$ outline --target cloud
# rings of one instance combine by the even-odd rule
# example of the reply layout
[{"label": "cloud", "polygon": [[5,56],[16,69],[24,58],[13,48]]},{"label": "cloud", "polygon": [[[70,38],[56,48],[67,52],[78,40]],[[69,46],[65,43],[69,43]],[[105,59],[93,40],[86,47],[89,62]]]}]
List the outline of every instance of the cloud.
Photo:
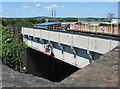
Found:
[{"label": "cloud", "polygon": [[22,6],[22,8],[30,8],[30,6]]},{"label": "cloud", "polygon": [[89,11],[91,8],[88,8]]},{"label": "cloud", "polygon": [[32,1],[37,2],[39,0],[34,0]]},{"label": "cloud", "polygon": [[9,11],[24,11],[24,9],[9,9]]},{"label": "cloud", "polygon": [[41,4],[36,4],[36,7],[39,7],[40,5]]},{"label": "cloud", "polygon": [[57,8],[59,6],[57,5],[50,5],[52,6],[48,6],[42,7],[47,9],[50,10],[54,8]]},{"label": "cloud", "polygon": [[107,2],[119,2],[120,0],[107,0]]},{"label": "cloud", "polygon": [[[108,2],[109,1],[110,2],[111,0],[2,0],[2,2]],[[120,0],[114,0],[116,2]],[[112,1],[113,1],[113,0]]]},{"label": "cloud", "polygon": [[63,8],[66,6],[59,6]]},{"label": "cloud", "polygon": [[62,8],[66,6],[61,6],[55,5],[51,5],[50,6],[46,6],[42,7],[45,8],[49,10],[52,10],[50,9],[61,7]]},{"label": "cloud", "polygon": [[37,1],[38,3],[38,0],[33,0],[33,2],[35,5]]},{"label": "cloud", "polygon": [[53,7],[58,7],[58,5],[50,5]]}]

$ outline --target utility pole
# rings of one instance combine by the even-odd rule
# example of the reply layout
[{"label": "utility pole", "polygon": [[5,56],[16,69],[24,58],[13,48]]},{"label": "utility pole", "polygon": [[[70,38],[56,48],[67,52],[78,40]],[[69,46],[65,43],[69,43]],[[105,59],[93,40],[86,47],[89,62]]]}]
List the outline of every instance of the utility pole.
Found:
[{"label": "utility pole", "polygon": [[78,23],[82,22],[81,21],[79,17],[78,19]]},{"label": "utility pole", "polygon": [[52,10],[52,19],[53,17],[55,21],[56,15],[56,10]]},{"label": "utility pole", "polygon": [[56,16],[56,10],[51,10],[52,12],[52,18],[55,18]]},{"label": "utility pole", "polygon": [[56,19],[56,10],[54,10],[54,16]]},{"label": "utility pole", "polygon": [[51,13],[52,11],[52,17],[53,19],[53,15],[54,11],[52,9]]},{"label": "utility pole", "polygon": [[109,21],[110,20],[111,22],[112,19],[112,17],[113,19],[115,14],[111,13],[107,13],[107,17]]}]

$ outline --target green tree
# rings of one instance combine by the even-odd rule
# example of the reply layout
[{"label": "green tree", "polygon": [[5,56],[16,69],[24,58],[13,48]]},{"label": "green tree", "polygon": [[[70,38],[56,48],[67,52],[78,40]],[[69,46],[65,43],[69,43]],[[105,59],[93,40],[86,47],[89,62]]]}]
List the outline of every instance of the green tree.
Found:
[{"label": "green tree", "polygon": [[29,18],[27,21],[32,23],[35,24],[37,23],[37,20],[34,18]]},{"label": "green tree", "polygon": [[19,43],[16,39],[13,34],[8,34],[10,33],[6,30],[9,28],[5,27],[2,27],[2,31],[0,31],[2,34],[2,60],[3,58],[2,63],[8,66],[17,71],[20,71],[21,63],[20,56],[20,52],[22,47],[27,48],[27,45],[26,45],[22,42]]},{"label": "green tree", "polygon": [[37,22],[41,23],[45,23],[47,21],[44,19],[42,19]]},{"label": "green tree", "polygon": [[14,28],[16,26],[20,26],[29,27],[33,27],[33,23],[28,21],[15,21],[17,22],[13,24]]},{"label": "green tree", "polygon": [[4,26],[8,26],[9,24],[9,22],[7,21],[2,20],[2,25]]}]

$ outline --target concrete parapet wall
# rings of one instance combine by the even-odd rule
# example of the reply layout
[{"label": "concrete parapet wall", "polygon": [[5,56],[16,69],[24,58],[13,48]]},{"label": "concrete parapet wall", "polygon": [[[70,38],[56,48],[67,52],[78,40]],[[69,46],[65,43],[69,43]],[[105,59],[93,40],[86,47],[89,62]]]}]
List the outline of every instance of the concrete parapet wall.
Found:
[{"label": "concrete parapet wall", "polygon": [[[78,30],[83,31],[94,32],[101,33],[112,34],[116,35],[114,34],[119,35],[120,35],[120,33],[119,29],[120,31],[119,27],[115,27],[109,26],[110,27],[104,26],[97,26],[83,25],[76,25],[72,24],[74,25],[70,25],[70,29]],[[104,28],[104,29],[101,28],[105,27]]]},{"label": "concrete parapet wall", "polygon": [[109,39],[109,38],[107,39],[103,37],[104,38],[90,36],[75,34],[66,33],[62,32],[52,31],[39,29],[27,28],[22,28],[22,34],[25,35],[29,35],[34,37],[38,37],[43,39],[48,40],[55,42],[61,42],[59,43],[63,44],[79,48],[87,50],[88,48],[88,50],[102,54],[103,54],[109,51],[117,46],[118,46],[118,41],[116,40]]}]

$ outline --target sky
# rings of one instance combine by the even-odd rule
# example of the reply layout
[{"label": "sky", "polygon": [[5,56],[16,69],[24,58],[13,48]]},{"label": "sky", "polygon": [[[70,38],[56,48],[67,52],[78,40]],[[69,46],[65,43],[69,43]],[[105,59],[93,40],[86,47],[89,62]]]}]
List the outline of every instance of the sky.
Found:
[{"label": "sky", "polygon": [[116,2],[120,1],[120,0],[0,0],[3,2]]},{"label": "sky", "polygon": [[22,0],[21,1],[21,2],[16,1],[18,0],[11,1],[13,0],[7,0],[4,2],[2,2],[2,7],[1,5],[2,11],[2,17],[15,17],[13,18],[20,17],[32,17],[43,16],[47,16],[51,17],[51,10],[56,10],[56,17],[72,17],[83,18],[90,17],[103,18],[107,17],[107,13],[114,13],[116,18],[117,16],[118,18],[118,4],[117,0],[103,0],[105,1],[107,2],[92,2],[96,0],[92,0],[91,2],[87,2],[88,1],[86,0],[86,2],[79,2],[76,1],[72,2],[72,0],[68,2],[42,2],[38,0],[31,0],[28,2],[24,2],[25,0],[22,3]]}]

